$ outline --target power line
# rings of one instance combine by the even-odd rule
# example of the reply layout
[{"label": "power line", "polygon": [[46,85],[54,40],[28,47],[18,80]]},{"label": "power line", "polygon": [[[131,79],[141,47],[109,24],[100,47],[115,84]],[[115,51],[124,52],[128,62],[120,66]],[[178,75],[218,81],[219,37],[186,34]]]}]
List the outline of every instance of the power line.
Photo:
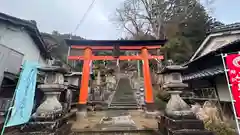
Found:
[{"label": "power line", "polygon": [[83,16],[77,25],[75,29],[71,34],[71,35],[76,32],[85,19],[92,8],[96,0],[92,0],[92,2],[89,6],[87,10],[84,14]]}]

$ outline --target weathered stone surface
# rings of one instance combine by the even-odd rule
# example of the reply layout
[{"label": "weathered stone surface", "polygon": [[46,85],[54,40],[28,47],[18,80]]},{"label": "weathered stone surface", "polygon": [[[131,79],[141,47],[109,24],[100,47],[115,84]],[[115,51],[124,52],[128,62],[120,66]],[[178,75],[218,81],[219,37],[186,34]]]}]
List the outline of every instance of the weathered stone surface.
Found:
[{"label": "weathered stone surface", "polygon": [[26,124],[21,128],[21,133],[18,134],[20,135],[66,135],[70,134],[71,125],[69,123],[68,125],[68,120],[76,114],[76,110],[72,110],[72,111],[60,118],[54,120],[44,121],[33,121]]},{"label": "weathered stone surface", "polygon": [[76,120],[79,121],[80,121],[86,117],[87,117],[87,112],[85,111],[79,111],[77,112],[76,113]]},{"label": "weathered stone surface", "polygon": [[95,101],[102,101],[103,100],[102,97],[100,89],[98,88],[99,89],[94,89],[92,95],[93,96],[92,100]]},{"label": "weathered stone surface", "polygon": [[38,107],[36,111],[33,115],[34,118],[40,117],[43,118],[53,118],[54,120],[54,117],[57,113],[60,116],[62,112],[62,108],[63,109],[61,104],[60,103],[57,98],[57,95],[47,95],[46,100]]},{"label": "weathered stone surface", "polygon": [[20,132],[16,134],[19,135],[67,135],[71,134],[71,125],[69,124],[65,124],[61,126],[55,130],[46,130],[47,129],[49,125],[44,125],[44,127],[38,125],[39,128],[45,129],[45,130],[41,130],[39,131],[33,129],[35,128],[32,128],[32,132]]},{"label": "weathered stone surface", "polygon": [[163,86],[164,89],[170,89],[168,90],[172,89],[176,89],[179,90],[177,89],[183,90],[183,89],[188,87],[188,85],[183,83],[178,84],[180,83],[164,83]]},{"label": "weathered stone surface", "polygon": [[103,101],[107,103],[109,103],[111,101],[111,97],[112,97],[114,92],[113,91],[105,90],[104,89],[103,97]]},{"label": "weathered stone surface", "polygon": [[178,120],[165,116],[161,116],[161,124],[165,124],[165,126],[173,130],[188,129],[199,129],[204,130],[204,125],[203,121],[196,119],[184,119]]},{"label": "weathered stone surface", "polygon": [[107,88],[111,90],[114,90],[116,86],[117,82],[116,77],[114,76],[107,76],[106,78]]},{"label": "weathered stone surface", "polygon": [[179,130],[169,130],[169,131],[168,135],[214,135],[214,133],[210,131],[206,130],[202,130],[190,129],[183,129]]},{"label": "weathered stone surface", "polygon": [[136,90],[134,94],[137,101],[138,106],[144,106],[145,104],[145,95],[144,88],[139,88],[141,89]]},{"label": "weathered stone surface", "polygon": [[81,72],[73,72],[70,74],[65,74],[64,77],[67,81],[69,85],[72,85],[76,87],[81,87],[79,86],[80,82],[80,81],[82,74]]},{"label": "weathered stone surface", "polygon": [[[129,108],[133,107],[137,108],[137,102],[135,97],[134,96],[134,91],[131,87],[130,82],[128,78],[121,78],[118,83],[118,85],[116,89],[116,91],[114,95],[109,108],[123,108],[127,109],[129,107]],[[128,106],[126,106],[127,104]]]},{"label": "weathered stone surface", "polygon": [[97,104],[94,109],[96,111],[100,111],[104,109],[103,105]]},{"label": "weathered stone surface", "polygon": [[159,134],[151,130],[144,130],[140,131],[136,130],[130,130],[128,131],[124,130],[126,131],[119,130],[121,131],[114,130],[116,131],[99,131],[95,132],[97,131],[93,132],[95,131],[81,132],[73,132],[73,134],[71,135],[159,135]]},{"label": "weathered stone surface", "polygon": [[148,118],[152,118],[155,119],[160,113],[157,111],[152,111],[154,112],[150,111],[145,111],[144,113],[144,117]]},{"label": "weathered stone surface", "polygon": [[201,120],[193,119],[186,119],[176,120],[166,116],[161,116],[159,123],[158,122],[160,132],[163,134],[174,135],[213,135],[213,133],[204,129],[204,125],[202,121]]},{"label": "weathered stone surface", "polygon": [[131,78],[131,84],[133,89],[137,90],[141,88],[144,88],[144,79],[142,78]]},{"label": "weathered stone surface", "polygon": [[136,129],[135,123],[134,122],[131,118],[131,117],[128,112],[123,110],[118,110],[120,111],[109,111],[107,112],[107,116],[103,117],[98,126],[101,130],[112,130],[110,131],[119,130],[127,130]]},{"label": "weathered stone surface", "polygon": [[173,91],[175,92],[171,92],[171,97],[167,104],[165,111],[168,116],[175,117],[175,118],[182,117],[193,117],[194,119],[194,114],[191,110],[187,103],[179,96],[180,91]]},{"label": "weathered stone surface", "polygon": [[67,69],[59,66],[50,66],[46,67],[38,68],[38,70],[43,72],[47,73],[51,72],[50,73],[52,72],[65,74],[69,72]]}]

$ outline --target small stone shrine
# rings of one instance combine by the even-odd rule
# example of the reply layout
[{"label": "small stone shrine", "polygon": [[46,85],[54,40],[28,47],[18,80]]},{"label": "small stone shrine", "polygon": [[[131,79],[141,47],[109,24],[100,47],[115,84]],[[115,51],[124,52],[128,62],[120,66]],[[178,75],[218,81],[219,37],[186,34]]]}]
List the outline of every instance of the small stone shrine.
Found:
[{"label": "small stone shrine", "polygon": [[[64,75],[65,83],[65,85],[66,83],[68,87],[68,91],[70,90],[72,93],[68,95],[73,97],[71,98],[67,98],[70,99],[66,101],[71,103],[71,106],[75,106],[75,108],[78,103],[80,91],[79,92],[80,86],[80,85],[82,74],[81,72],[72,72]],[[69,101],[70,100],[72,101]]]},{"label": "small stone shrine", "polygon": [[183,83],[181,73],[186,67],[179,66],[175,65],[170,65],[172,66],[168,66],[164,67],[160,73],[163,74],[164,79],[163,80],[162,88],[167,91],[171,95],[170,99],[167,104],[165,109],[165,113],[162,115],[157,117],[158,121],[158,128],[161,133],[165,135],[213,135],[213,133],[205,129],[203,121],[197,119],[193,112],[191,110],[189,105],[181,98],[179,94],[186,88],[188,87],[188,85]]}]

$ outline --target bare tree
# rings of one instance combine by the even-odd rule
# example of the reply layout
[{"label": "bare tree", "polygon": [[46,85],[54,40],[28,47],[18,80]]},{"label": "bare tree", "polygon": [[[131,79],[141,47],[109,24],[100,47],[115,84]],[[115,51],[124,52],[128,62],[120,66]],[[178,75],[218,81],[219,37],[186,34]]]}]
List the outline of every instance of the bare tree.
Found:
[{"label": "bare tree", "polygon": [[[179,24],[184,23],[185,20],[192,17],[192,13],[195,9],[196,6],[199,6],[200,2],[200,0],[125,0],[120,8],[117,9],[116,12],[115,16],[114,21],[130,34],[133,37],[140,35],[151,35],[155,37],[157,39],[161,39],[165,37],[165,30],[164,30],[167,24],[168,25],[174,23],[174,24],[178,23]],[[214,0],[204,0],[206,4],[207,5],[213,4]]]}]

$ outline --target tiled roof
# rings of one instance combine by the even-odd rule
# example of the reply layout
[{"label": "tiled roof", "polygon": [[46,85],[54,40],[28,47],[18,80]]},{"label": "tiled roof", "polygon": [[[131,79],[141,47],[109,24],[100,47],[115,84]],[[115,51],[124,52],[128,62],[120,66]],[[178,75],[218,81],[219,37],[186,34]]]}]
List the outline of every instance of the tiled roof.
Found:
[{"label": "tiled roof", "polygon": [[240,23],[235,23],[231,24],[219,26],[216,27],[211,30],[211,33],[223,32],[235,30],[240,30]]},{"label": "tiled roof", "polygon": [[184,75],[183,76],[183,81],[185,81],[197,79],[208,77],[213,76],[220,74],[223,74],[224,72],[224,68],[221,66],[215,66],[217,67],[210,68],[195,72],[196,73],[192,73]]}]

